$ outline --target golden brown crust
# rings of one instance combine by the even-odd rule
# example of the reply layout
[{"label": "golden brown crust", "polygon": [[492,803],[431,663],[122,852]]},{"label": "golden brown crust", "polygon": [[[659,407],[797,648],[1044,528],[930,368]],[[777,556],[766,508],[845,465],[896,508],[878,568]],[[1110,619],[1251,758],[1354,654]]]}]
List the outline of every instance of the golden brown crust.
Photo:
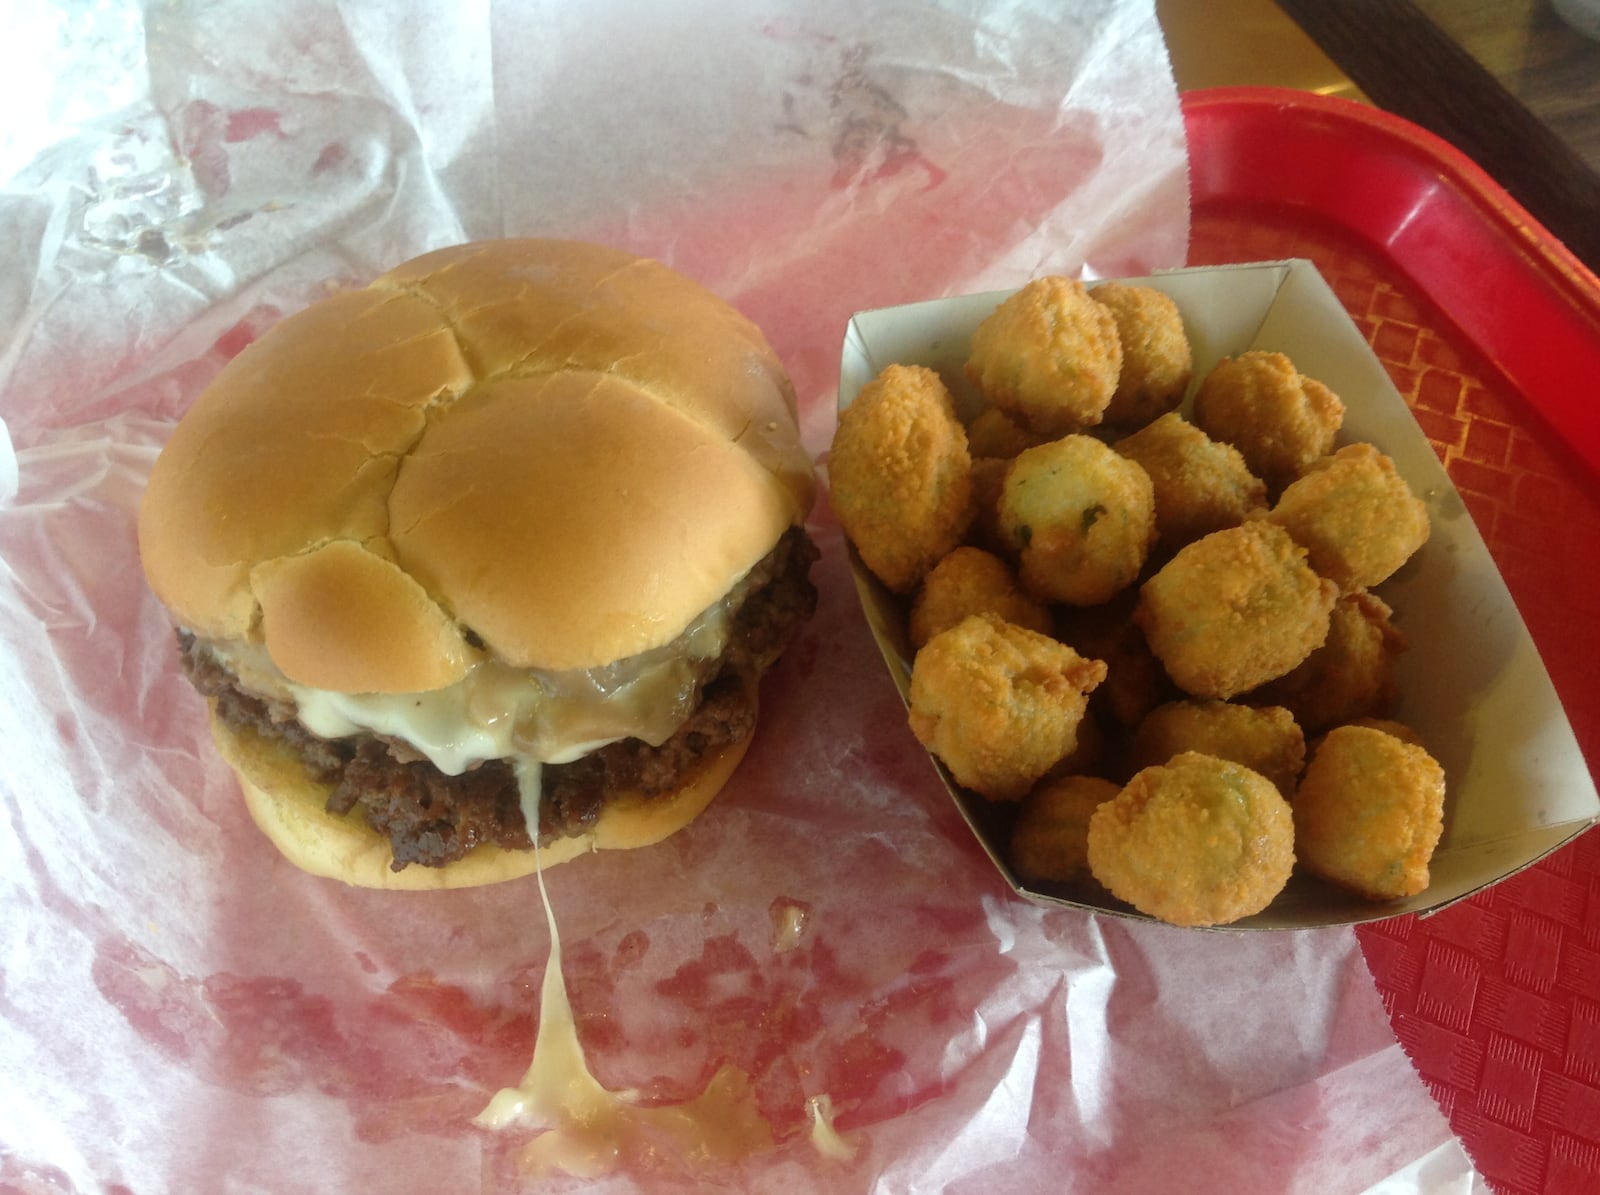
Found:
[{"label": "golden brown crust", "polygon": [[1212,438],[1177,412],[1168,412],[1111,445],[1116,452],[1140,464],[1150,479],[1153,489],[1158,539],[1165,548],[1173,551],[1211,532],[1240,524],[1246,517],[1267,507],[1266,484],[1249,472],[1241,454],[1231,445]]},{"label": "golden brown crust", "polygon": [[514,851],[486,844],[444,867],[409,866],[394,872],[388,842],[358,817],[333,815],[324,808],[331,788],[314,780],[289,750],[250,731],[231,728],[213,714],[210,726],[220,753],[237,774],[253,821],[288,860],[304,871],[355,886],[396,890],[431,890],[480,886],[519,878],[597,850],[638,848],[661,841],[697,817],[726,783],[748,748],[750,736],[707,758],[675,794],[651,799],[628,794],[610,796],[591,834],[563,839],[538,851]]},{"label": "golden brown crust", "polygon": [[1285,528],[1307,551],[1311,566],[1340,586],[1343,594],[1379,585],[1401,567],[1429,539],[1431,528],[1428,509],[1399,473],[1391,458],[1369,443],[1357,441],[1314,463],[1303,475],[1285,489],[1267,518]]},{"label": "golden brown crust", "polygon": [[1280,677],[1299,665],[1326,640],[1338,588],[1306,565],[1304,551],[1279,526],[1257,519],[1211,534],[1184,547],[1142,586],[1133,618],[1174,682],[1191,696],[1226,699]]},{"label": "golden brown crust", "polygon": [[1093,299],[1081,281],[1058,276],[1038,277],[1000,303],[972,334],[966,372],[988,403],[1014,415],[1034,430],[1056,436],[1099,424],[1115,391],[1124,359],[1116,319],[1111,310]]},{"label": "golden brown crust", "polygon": [[1154,488],[1144,468],[1090,435],[1073,434],[1027,450],[1014,459],[1003,482],[998,514],[1001,531],[1019,561],[1019,573],[1025,588],[1041,599],[1076,606],[1095,606],[1110,600],[1136,580],[1157,537]]},{"label": "golden brown crust", "polygon": [[1101,804],[1115,799],[1121,790],[1116,783],[1096,776],[1075,774],[1042,781],[1022,800],[1009,840],[1009,857],[1019,876],[1030,882],[1075,883],[1091,878],[1088,861],[1088,831],[1090,819]]},{"label": "golden brown crust", "polygon": [[1290,483],[1321,457],[1331,452],[1345,413],[1344,403],[1323,383],[1300,374],[1292,361],[1281,353],[1253,350],[1219,361],[1201,383],[1194,398],[1193,419],[1211,438],[1232,444],[1241,454],[1250,470],[1275,491]]},{"label": "golden brown crust", "polygon": [[1334,728],[1317,744],[1294,796],[1293,812],[1298,852],[1308,871],[1379,902],[1422,893],[1429,885],[1431,860],[1442,834],[1446,781],[1442,766],[1423,748],[1372,726],[1348,725]]},{"label": "golden brown crust", "polygon": [[1132,766],[1137,769],[1163,764],[1186,751],[1194,751],[1242,765],[1268,779],[1284,797],[1291,796],[1306,759],[1305,733],[1289,709],[1279,706],[1251,706],[1222,701],[1192,698],[1164,703],[1151,711],[1138,726],[1132,745]]},{"label": "golden brown crust", "polygon": [[1081,657],[1074,649],[1046,635],[1012,624],[993,614],[975,614],[930,639],[915,655],[909,689],[909,723],[916,738],[943,762],[958,782],[992,801],[1019,801],[1045,773],[1074,751],[1090,692],[1106,678],[1106,664]]},{"label": "golden brown crust", "polygon": [[[810,463],[799,441],[792,388],[756,326],[699,285],[655,262],[572,241],[509,240],[460,246],[424,255],[359,290],[338,294],[282,321],[227,365],[181,423],[155,466],[139,517],[140,548],[150,585],[182,624],[204,638],[226,640],[258,634],[291,681],[346,691],[420,692],[456,680],[471,661],[468,630],[505,662],[519,667],[588,668],[668,643],[805,516],[811,501]],[[311,618],[315,594],[343,587],[355,593],[347,610],[378,645],[400,638],[407,652],[354,650],[346,620]],[[546,435],[579,429],[605,431],[585,449],[567,441],[560,471]],[[559,562],[559,576],[539,589],[530,585],[532,551]],[[578,504],[560,500],[575,484],[605,500]]]},{"label": "golden brown crust", "polygon": [[1340,598],[1331,611],[1329,633],[1323,644],[1292,671],[1247,696],[1252,703],[1266,702],[1288,708],[1306,733],[1314,735],[1338,724],[1388,713],[1396,690],[1394,675],[1396,662],[1406,647],[1406,637],[1391,621],[1392,609],[1376,595],[1360,590]]},{"label": "golden brown crust", "polygon": [[961,543],[975,515],[971,478],[971,458],[964,430],[955,413],[952,397],[939,375],[927,367],[892,364],[869,382],[840,414],[829,457],[830,500],[836,515],[867,567],[890,589],[909,594],[934,564]]},{"label": "golden brown crust", "polygon": [[1287,884],[1295,862],[1294,815],[1288,802],[1269,780],[1245,766],[1191,750],[1136,773],[1113,800],[1100,804],[1089,820],[1087,854],[1092,873],[1112,894],[1152,917],[1180,926],[1206,926],[1230,923],[1265,909]]},{"label": "golden brown crust", "polygon": [[912,646],[921,648],[932,636],[957,624],[973,613],[992,613],[1012,623],[1043,634],[1051,634],[1055,623],[1049,607],[1023,592],[1011,566],[999,556],[968,544],[950,551],[927,575],[912,601],[908,626]]},{"label": "golden brown crust", "polygon": [[1180,310],[1172,298],[1154,287],[1105,281],[1089,288],[1090,297],[1110,310],[1115,320],[1123,358],[1114,393],[1103,414],[1104,423],[1139,427],[1180,405],[1192,378],[1193,356]]}]

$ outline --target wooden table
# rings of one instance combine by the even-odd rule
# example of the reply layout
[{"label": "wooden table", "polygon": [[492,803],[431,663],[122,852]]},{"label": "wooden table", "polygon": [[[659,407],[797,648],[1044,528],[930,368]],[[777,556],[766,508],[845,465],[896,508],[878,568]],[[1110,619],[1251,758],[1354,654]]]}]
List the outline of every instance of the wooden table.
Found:
[{"label": "wooden table", "polygon": [[1418,6],[1447,37],[1464,49],[1508,91],[1582,159],[1589,169],[1600,172],[1600,42],[1577,33],[1557,15],[1549,0],[1418,0]]},{"label": "wooden table", "polygon": [[1157,0],[1180,89],[1233,84],[1276,85],[1367,99],[1445,138],[1479,164],[1594,271],[1600,272],[1600,45],[1569,28],[1543,0],[1243,0]]}]

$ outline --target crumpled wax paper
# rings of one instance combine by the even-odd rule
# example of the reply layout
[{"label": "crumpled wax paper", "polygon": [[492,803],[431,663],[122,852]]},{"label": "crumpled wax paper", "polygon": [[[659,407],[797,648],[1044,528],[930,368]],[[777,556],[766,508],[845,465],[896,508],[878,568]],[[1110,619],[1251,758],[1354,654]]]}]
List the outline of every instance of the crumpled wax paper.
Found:
[{"label": "crumpled wax paper", "polygon": [[[468,238],[533,233],[601,240],[662,258],[721,292],[761,323],[796,378],[808,444],[820,457],[831,434],[840,336],[854,310],[1019,282],[1043,270],[1131,275],[1183,261],[1188,220],[1182,121],[1150,2],[495,4],[168,3],[14,7],[0,49],[9,100],[0,122],[0,225],[11,255],[0,283],[0,952],[0,1190],[29,1192],[517,1190],[517,1136],[475,1129],[470,1118],[528,1065],[549,941],[534,881],[442,895],[359,892],[297,873],[259,836],[207,739],[201,702],[178,673],[168,618],[143,587],[133,517],[150,464],[176,419],[221,364],[279,316],[424,250]],[[823,500],[814,514],[820,611],[766,684],[760,736],[735,780],[694,827],[652,850],[583,859],[548,874],[581,1036],[600,1081],[664,1103],[691,1098],[723,1064],[741,1068],[777,1142],[772,1152],[709,1169],[665,1152],[592,1184],[603,1189],[794,1191],[1468,1191],[1479,1180],[1396,1043],[1351,933],[1204,934],[1032,906],[1011,894],[975,845],[912,736],[856,605],[841,538]],[[850,1157],[832,1158],[811,1144],[807,1100],[827,1096]]]}]

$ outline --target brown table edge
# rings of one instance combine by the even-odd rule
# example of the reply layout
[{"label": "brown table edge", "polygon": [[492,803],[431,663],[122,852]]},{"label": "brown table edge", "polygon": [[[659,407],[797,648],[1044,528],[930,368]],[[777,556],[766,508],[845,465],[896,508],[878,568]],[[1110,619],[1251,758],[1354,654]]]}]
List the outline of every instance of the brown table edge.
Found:
[{"label": "brown table edge", "polygon": [[1512,196],[1592,270],[1600,274],[1600,175],[1410,0],[1277,0],[1278,4],[1376,105],[1403,117],[1449,141],[1495,178]]}]

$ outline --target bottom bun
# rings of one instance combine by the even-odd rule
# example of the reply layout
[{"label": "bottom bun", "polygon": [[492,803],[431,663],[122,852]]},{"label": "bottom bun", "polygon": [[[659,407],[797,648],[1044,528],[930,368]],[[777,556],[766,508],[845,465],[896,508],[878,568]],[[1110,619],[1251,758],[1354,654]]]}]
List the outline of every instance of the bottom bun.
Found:
[{"label": "bottom bun", "polygon": [[480,886],[516,879],[594,851],[641,848],[665,839],[698,816],[726,783],[746,753],[752,734],[705,757],[675,792],[648,798],[634,792],[608,796],[595,825],[584,835],[564,838],[538,850],[509,850],[489,843],[440,868],[412,864],[399,871],[392,870],[390,842],[358,817],[329,814],[325,806],[334,786],[314,779],[291,751],[251,730],[230,727],[212,711],[211,730],[221,754],[237,774],[253,821],[289,861],[305,871],[361,887],[397,890],[431,890]]}]

